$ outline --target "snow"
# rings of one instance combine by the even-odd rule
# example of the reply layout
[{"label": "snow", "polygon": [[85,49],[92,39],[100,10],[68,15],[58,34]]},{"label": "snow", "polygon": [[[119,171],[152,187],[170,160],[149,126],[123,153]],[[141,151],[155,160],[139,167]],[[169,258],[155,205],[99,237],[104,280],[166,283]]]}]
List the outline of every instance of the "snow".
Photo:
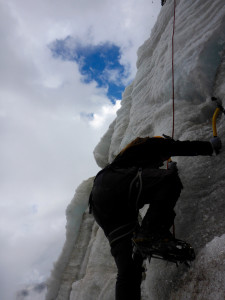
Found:
[{"label": "snow", "polygon": [[[77,189],[74,197],[71,202],[67,208],[66,213],[67,218],[66,235],[66,241],[62,250],[62,252],[58,260],[55,264],[50,278],[48,282],[48,288],[47,299],[56,299],[58,293],[60,289],[60,285],[64,277],[65,269],[71,256],[73,251],[74,245],[79,236],[80,225],[83,219],[84,221],[83,215],[88,206],[89,195],[92,187],[93,178],[89,178],[88,180],[84,181],[79,185]],[[80,261],[79,263],[79,270],[80,268]]]},{"label": "snow", "polygon": [[[218,156],[174,158],[178,163],[180,176],[185,187],[176,206],[176,234],[178,238],[185,239],[193,245],[197,256],[190,269],[182,265],[177,268],[174,264],[156,260],[147,265],[147,276],[142,285],[143,300],[173,300],[194,299],[211,300],[224,299],[225,291],[224,276],[225,278],[225,220],[224,216],[225,206],[225,171],[223,164],[225,153],[224,148]],[[175,92],[175,139],[208,140],[212,137],[211,119],[216,106],[210,99],[212,95],[219,97],[225,106],[225,6],[222,0],[199,0],[193,1],[177,0],[174,46]],[[149,39],[138,49],[137,72],[135,79],[125,90],[116,118],[94,150],[94,154],[97,164],[101,167],[112,161],[116,154],[129,142],[138,136],[172,135],[172,78],[171,61],[173,13],[173,1],[167,0],[160,13]],[[87,201],[93,179],[90,179],[79,187],[74,199],[67,209],[67,236],[64,248],[49,280],[46,300],[113,300],[116,271],[107,241],[102,231],[87,212]],[[218,134],[225,146],[225,121],[223,115],[217,121]]]},{"label": "snow", "polygon": [[[195,263],[191,265],[190,269],[184,266],[177,268],[172,265],[168,264],[166,268],[166,272],[162,270],[165,263],[161,261],[153,260],[150,265],[148,265],[147,279],[143,285],[144,300],[149,299],[191,300],[195,299],[202,300],[220,300],[224,299],[225,284],[224,280],[225,266],[225,253],[224,249],[225,243],[225,235],[220,237],[216,237],[203,248],[198,254]],[[173,290],[168,298],[168,291],[172,289]],[[176,282],[170,279],[176,276]]]},{"label": "snow", "polygon": [[198,256],[196,264],[184,275],[182,279],[183,281],[179,287],[178,292],[173,292],[170,299],[192,300],[193,299],[210,299],[219,300],[224,299],[225,284],[224,280],[225,264],[225,235],[220,237],[216,237],[202,249]]}]

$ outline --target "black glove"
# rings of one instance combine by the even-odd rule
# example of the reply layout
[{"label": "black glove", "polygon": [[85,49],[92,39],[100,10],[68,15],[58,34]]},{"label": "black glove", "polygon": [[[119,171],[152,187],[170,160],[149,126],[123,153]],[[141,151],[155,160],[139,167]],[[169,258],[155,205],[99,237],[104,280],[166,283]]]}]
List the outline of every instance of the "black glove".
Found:
[{"label": "black glove", "polygon": [[222,143],[220,138],[218,137],[213,137],[210,141],[212,145],[213,149],[217,155],[219,153],[221,148],[222,148]]},{"label": "black glove", "polygon": [[177,162],[171,161],[169,162],[168,163],[168,170],[176,171],[177,173],[178,169],[177,166]]}]

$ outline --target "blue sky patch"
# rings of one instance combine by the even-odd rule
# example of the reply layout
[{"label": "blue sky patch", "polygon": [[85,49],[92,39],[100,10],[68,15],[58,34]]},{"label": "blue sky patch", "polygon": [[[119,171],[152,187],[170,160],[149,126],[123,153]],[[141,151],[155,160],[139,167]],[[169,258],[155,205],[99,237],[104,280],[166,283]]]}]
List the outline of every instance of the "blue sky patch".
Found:
[{"label": "blue sky patch", "polygon": [[110,43],[106,43],[95,46],[91,45],[87,46],[83,46],[82,44],[78,43],[71,37],[67,37],[66,39],[62,40],[57,40],[53,43],[52,43],[50,48],[52,52],[54,57],[63,59],[64,60],[76,61],[79,65],[80,71],[84,78],[84,82],[88,83],[94,80],[96,81],[99,87],[107,87],[108,90],[107,95],[113,103],[118,99],[122,99],[122,93],[124,90],[125,86],[122,79],[126,78],[127,75],[124,66],[120,64],[120,59],[121,55],[119,47],[115,45]]}]

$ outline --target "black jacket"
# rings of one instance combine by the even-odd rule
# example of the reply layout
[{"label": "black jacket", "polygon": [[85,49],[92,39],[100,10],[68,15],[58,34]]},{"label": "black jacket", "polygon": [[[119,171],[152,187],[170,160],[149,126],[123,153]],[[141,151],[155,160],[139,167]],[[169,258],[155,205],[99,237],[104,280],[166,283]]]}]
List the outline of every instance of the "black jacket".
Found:
[{"label": "black jacket", "polygon": [[206,141],[176,141],[172,139],[154,138],[149,138],[147,141],[141,144],[133,146],[129,148],[121,154],[118,155],[114,160],[111,165],[113,166],[124,167],[136,166],[141,167],[148,167],[157,168],[163,165],[163,162],[171,157],[176,156],[186,156],[209,155],[213,155],[213,149],[211,143]]},{"label": "black jacket", "polygon": [[[130,233],[136,225],[137,221],[137,196],[139,189],[135,190],[132,188],[138,180],[137,173],[141,168],[143,185],[148,185],[149,191],[155,183],[162,181],[164,177],[172,174],[171,170],[156,170],[162,165],[164,161],[173,156],[185,156],[208,155],[212,155],[213,149],[210,142],[190,141],[181,142],[170,139],[148,138],[144,143],[130,147],[125,151],[117,156],[112,163],[98,173],[96,176],[90,198],[90,208],[92,208],[94,216],[97,222],[103,229],[110,242],[116,236]],[[146,171],[151,173],[153,180],[149,180],[145,184],[145,175]],[[142,201],[138,205],[143,206]],[[141,196],[144,197],[144,192]],[[116,230],[118,227],[120,230]],[[113,237],[111,234],[113,231]]]}]

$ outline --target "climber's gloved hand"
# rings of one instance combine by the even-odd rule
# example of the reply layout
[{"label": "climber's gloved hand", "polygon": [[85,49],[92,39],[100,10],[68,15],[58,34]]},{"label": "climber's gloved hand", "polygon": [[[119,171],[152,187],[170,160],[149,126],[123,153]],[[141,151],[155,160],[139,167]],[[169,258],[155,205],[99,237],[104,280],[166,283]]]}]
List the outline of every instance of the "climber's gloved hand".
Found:
[{"label": "climber's gloved hand", "polygon": [[168,164],[168,170],[175,171],[177,172],[178,170],[177,166],[177,162],[171,161],[169,161]]},{"label": "climber's gloved hand", "polygon": [[214,151],[215,151],[216,155],[217,154],[219,153],[221,148],[222,148],[222,143],[220,138],[218,137],[213,137],[210,141]]}]

